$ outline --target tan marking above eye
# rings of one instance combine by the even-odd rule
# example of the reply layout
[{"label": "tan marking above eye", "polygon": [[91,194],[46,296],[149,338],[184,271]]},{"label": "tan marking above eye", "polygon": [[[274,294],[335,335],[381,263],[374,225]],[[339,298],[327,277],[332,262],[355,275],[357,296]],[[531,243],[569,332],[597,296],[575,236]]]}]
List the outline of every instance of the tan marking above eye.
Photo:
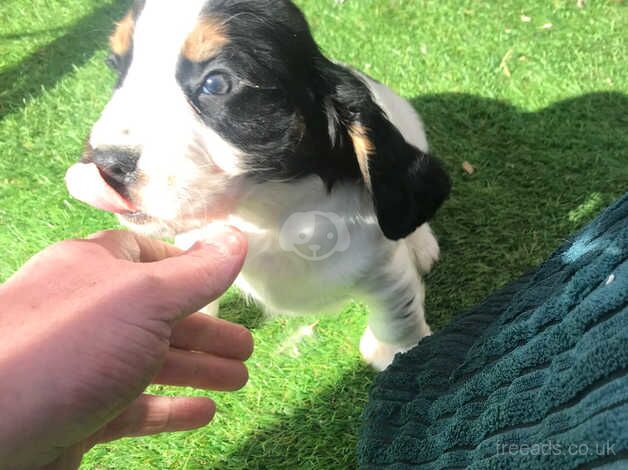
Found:
[{"label": "tan marking above eye", "polygon": [[368,137],[367,133],[367,129],[360,124],[354,124],[349,127],[348,132],[353,144],[360,169],[366,184],[369,189],[371,188],[371,180],[369,170],[368,168],[369,156],[374,153],[375,149],[374,145]]},{"label": "tan marking above eye", "polygon": [[125,17],[121,21],[116,24],[116,28],[111,36],[109,40],[111,49],[113,53],[119,56],[125,55],[129,50],[131,48],[133,35],[135,27],[135,21],[132,13],[130,10]]},{"label": "tan marking above eye", "polygon": [[213,57],[220,48],[225,45],[228,41],[224,25],[209,17],[202,17],[198,22],[194,29],[187,38],[183,46],[182,51],[183,56],[189,60],[195,62],[203,62]]}]

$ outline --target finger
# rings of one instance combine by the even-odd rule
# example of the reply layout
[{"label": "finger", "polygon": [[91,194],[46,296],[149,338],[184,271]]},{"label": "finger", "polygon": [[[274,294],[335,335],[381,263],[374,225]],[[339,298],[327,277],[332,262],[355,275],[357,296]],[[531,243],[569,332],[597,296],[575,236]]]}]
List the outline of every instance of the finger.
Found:
[{"label": "finger", "polygon": [[104,248],[115,257],[121,259],[134,262],[140,262],[149,263],[180,255],[183,251],[170,244],[127,231],[105,231],[91,235],[87,240]]},{"label": "finger", "polygon": [[101,232],[92,236],[86,243],[93,243],[104,248],[115,257],[126,260],[145,263],[141,266],[150,277],[158,281],[158,289],[162,297],[168,300],[169,314],[176,318],[196,311],[217,298],[232,284],[241,269],[246,255],[247,245],[244,235],[235,228],[218,224],[210,230],[205,230],[206,239],[204,243],[197,243],[190,250],[183,252],[168,244],[125,231],[115,231]]},{"label": "finger", "polygon": [[233,227],[221,226],[203,243],[197,243],[189,250],[177,256],[165,259],[161,261],[141,265],[151,277],[159,281],[159,287],[162,297],[168,299],[173,307],[172,311],[173,319],[177,319],[186,314],[196,312],[222,295],[233,282],[242,268],[246,254],[247,246],[246,239],[242,233]]},{"label": "finger", "polygon": [[109,423],[91,439],[93,445],[126,437],[146,436],[166,432],[175,432],[196,429],[206,425],[214,418],[216,407],[212,399],[201,397],[180,398],[143,395],[138,398],[121,414]]},{"label": "finger", "polygon": [[244,361],[250,357],[253,351],[253,338],[251,334],[245,327],[200,313],[196,313],[178,322],[174,327],[170,342],[171,346],[184,350],[205,352],[226,358],[236,359]]},{"label": "finger", "polygon": [[154,379],[153,383],[165,385],[184,386],[220,391],[232,391],[241,389],[248,381],[248,372],[246,366],[240,361],[218,357],[208,354],[171,349],[168,353],[160,371]]}]

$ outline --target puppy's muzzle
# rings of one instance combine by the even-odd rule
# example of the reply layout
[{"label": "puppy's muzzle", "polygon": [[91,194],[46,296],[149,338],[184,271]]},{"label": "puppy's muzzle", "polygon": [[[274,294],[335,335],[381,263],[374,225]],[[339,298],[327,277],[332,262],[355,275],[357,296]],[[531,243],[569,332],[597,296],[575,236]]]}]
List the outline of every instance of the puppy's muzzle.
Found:
[{"label": "puppy's muzzle", "polygon": [[137,179],[137,165],[140,155],[138,150],[132,148],[120,147],[105,147],[94,149],[88,148],[81,161],[84,163],[94,163],[97,167],[104,180],[115,190],[123,196],[128,196],[129,188]]}]

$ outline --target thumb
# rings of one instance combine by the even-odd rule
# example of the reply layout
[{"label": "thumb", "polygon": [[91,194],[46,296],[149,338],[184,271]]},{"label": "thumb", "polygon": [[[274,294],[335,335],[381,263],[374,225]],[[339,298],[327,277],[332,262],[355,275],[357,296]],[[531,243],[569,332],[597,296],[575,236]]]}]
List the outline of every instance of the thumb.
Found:
[{"label": "thumb", "polygon": [[208,232],[203,242],[198,242],[189,250],[178,255],[155,262],[140,265],[158,279],[160,291],[157,295],[168,300],[164,303],[169,306],[174,306],[176,311],[171,313],[182,316],[194,313],[222,295],[234,281],[242,268],[247,252],[247,241],[243,234],[235,228],[227,226],[219,226]]}]

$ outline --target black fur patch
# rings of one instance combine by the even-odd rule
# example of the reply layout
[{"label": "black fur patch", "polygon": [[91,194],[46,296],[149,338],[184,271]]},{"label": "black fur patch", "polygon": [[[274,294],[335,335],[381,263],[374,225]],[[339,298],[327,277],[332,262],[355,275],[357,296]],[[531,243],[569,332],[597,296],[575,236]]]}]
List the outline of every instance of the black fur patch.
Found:
[{"label": "black fur patch", "polygon": [[[107,65],[118,74],[118,80],[115,88],[120,88],[125,79],[133,57],[133,46],[132,44],[124,54],[117,54],[112,52],[107,58],[106,61]],[[135,0],[133,5],[128,13],[132,18],[134,22],[136,22],[144,8],[145,4],[145,0]]]},{"label": "black fur patch", "polygon": [[[322,98],[327,94],[322,69],[333,65],[323,58],[310,33],[309,28],[301,12],[291,2],[263,0],[252,1],[220,0],[209,2],[203,13],[214,21],[224,22],[228,42],[210,61],[195,63],[181,56],[178,67],[177,78],[189,100],[198,111],[204,122],[232,144],[249,156],[245,163],[251,175],[262,180],[283,180],[317,174],[330,184],[337,179],[347,177],[359,179],[359,171],[351,148],[333,145],[330,140],[328,116]],[[223,96],[204,95],[201,91],[205,77],[215,71],[226,72],[233,78],[234,86],[230,94]]]},{"label": "black fur patch", "polygon": [[[283,181],[315,174],[320,176],[330,189],[339,180],[368,180],[380,226],[387,237],[393,239],[405,237],[432,216],[449,194],[450,182],[439,161],[407,143],[373,99],[369,89],[352,71],[325,58],[314,41],[305,18],[295,5],[286,0],[211,0],[202,13],[213,21],[223,24],[228,41],[206,62],[194,62],[181,55],[176,76],[189,101],[206,124],[246,155],[244,164],[250,176],[262,181]],[[368,176],[361,171],[349,132],[357,126],[365,131],[365,137],[374,150],[367,160]],[[218,71],[232,78],[232,90],[224,95],[203,94],[202,89],[207,76]]]}]

